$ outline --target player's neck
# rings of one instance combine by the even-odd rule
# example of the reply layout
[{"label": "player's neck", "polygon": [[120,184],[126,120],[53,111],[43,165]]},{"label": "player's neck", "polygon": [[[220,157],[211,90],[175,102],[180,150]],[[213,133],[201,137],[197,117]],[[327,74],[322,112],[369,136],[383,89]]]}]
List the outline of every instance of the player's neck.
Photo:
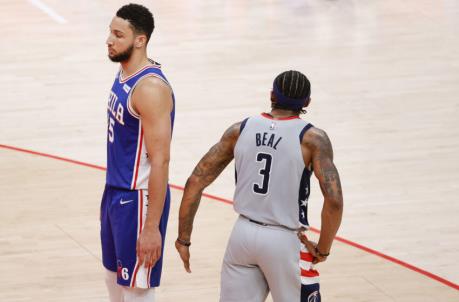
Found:
[{"label": "player's neck", "polygon": [[276,109],[272,109],[268,114],[274,118],[283,118],[294,117],[298,117],[299,115],[298,113],[290,110]]},{"label": "player's neck", "polygon": [[120,63],[122,68],[123,78],[129,77],[138,71],[145,66],[151,64],[151,63],[146,55],[147,54],[137,54],[133,53],[130,58],[129,60]]}]

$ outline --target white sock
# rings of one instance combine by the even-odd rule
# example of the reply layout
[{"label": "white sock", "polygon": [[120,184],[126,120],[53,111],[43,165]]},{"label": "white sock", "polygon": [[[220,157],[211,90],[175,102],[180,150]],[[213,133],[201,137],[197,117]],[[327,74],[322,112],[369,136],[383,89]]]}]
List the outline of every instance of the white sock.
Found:
[{"label": "white sock", "polygon": [[123,302],[123,297],[122,288],[123,287],[118,284],[117,283],[117,273],[112,271],[106,270],[105,282],[108,290],[109,297],[109,301],[112,302]]},{"label": "white sock", "polygon": [[153,288],[149,288],[145,289],[141,288],[136,288],[122,287],[124,302],[155,302],[155,289]]}]

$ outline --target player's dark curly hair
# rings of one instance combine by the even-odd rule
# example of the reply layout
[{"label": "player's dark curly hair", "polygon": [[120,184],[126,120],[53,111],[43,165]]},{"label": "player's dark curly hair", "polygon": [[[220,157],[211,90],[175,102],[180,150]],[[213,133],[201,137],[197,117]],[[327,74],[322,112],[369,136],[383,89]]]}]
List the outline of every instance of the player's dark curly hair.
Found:
[{"label": "player's dark curly hair", "polygon": [[147,44],[149,40],[154,29],[154,19],[152,13],[145,7],[141,5],[132,3],[123,6],[117,11],[116,16],[129,21],[132,27],[134,32],[138,34],[145,34],[147,37]]},{"label": "player's dark curly hair", "polygon": [[[310,97],[311,91],[311,87],[310,82],[306,76],[302,73],[298,71],[293,70],[289,70],[281,73],[276,77],[274,82],[277,87],[283,95],[289,98],[296,99],[305,99]],[[272,102],[272,108],[277,109],[292,110],[281,105]],[[298,114],[306,112],[302,109],[297,111]]]}]

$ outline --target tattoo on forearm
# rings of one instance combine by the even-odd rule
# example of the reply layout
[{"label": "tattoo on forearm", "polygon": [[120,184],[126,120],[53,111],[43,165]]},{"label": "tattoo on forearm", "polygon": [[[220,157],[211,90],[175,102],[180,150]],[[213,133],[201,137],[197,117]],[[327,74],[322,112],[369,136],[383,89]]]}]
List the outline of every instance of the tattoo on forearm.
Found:
[{"label": "tattoo on forearm", "polygon": [[187,197],[190,201],[188,212],[189,213],[186,213],[184,217],[181,217],[179,233],[182,236],[188,236],[191,234],[193,226],[193,221],[199,206],[202,194],[202,191],[198,191],[191,195],[192,196],[187,196]]},{"label": "tattoo on forearm", "polygon": [[[239,133],[240,123],[236,123],[227,130],[220,141],[210,149],[204,157],[200,161],[193,171],[192,175],[188,180],[186,184],[182,205],[185,205],[185,213],[181,213],[179,229],[179,234],[183,236],[188,236],[191,234],[195,215],[197,211],[204,188],[214,181],[218,176],[233,159],[233,149]],[[192,177],[193,182],[189,182]]]},{"label": "tattoo on forearm", "polygon": [[[188,212],[183,216],[180,216],[179,234],[183,237],[186,236],[186,237],[190,236],[191,232],[193,229],[193,221],[199,206],[200,201],[201,203],[202,190],[194,192],[190,192],[190,190],[186,190],[184,196],[189,202]],[[184,187],[189,188],[189,179]]]}]

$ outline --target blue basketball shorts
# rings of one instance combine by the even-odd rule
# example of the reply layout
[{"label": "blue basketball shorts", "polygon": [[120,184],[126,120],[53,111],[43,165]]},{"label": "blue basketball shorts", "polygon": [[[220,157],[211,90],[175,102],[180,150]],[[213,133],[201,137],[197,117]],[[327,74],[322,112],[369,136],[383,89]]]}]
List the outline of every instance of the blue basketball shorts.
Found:
[{"label": "blue basketball shorts", "polygon": [[[101,203],[101,233],[102,259],[104,267],[109,270],[117,273],[117,283],[123,286],[146,288],[156,287],[160,285],[160,281],[163,261],[163,256],[158,260],[154,267],[148,269],[143,265],[139,265],[136,252],[136,244],[144,225],[148,204],[148,190],[130,190],[117,188],[106,185]],[[170,191],[168,186],[163,211],[159,226],[160,232],[162,236],[162,255],[164,251],[164,243],[170,206]]]}]

